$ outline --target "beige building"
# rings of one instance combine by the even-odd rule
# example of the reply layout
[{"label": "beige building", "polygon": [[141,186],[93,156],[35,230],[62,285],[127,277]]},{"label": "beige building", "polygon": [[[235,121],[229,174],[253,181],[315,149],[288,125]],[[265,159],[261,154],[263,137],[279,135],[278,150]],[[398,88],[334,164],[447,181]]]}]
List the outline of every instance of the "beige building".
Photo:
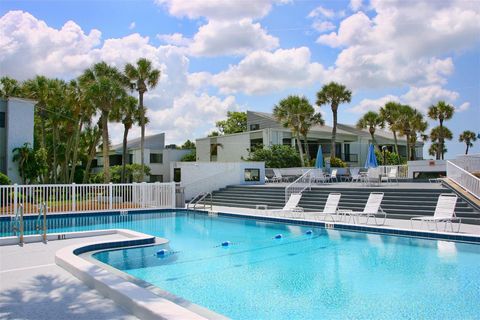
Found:
[{"label": "beige building", "polygon": [[[197,161],[237,162],[249,157],[249,150],[260,145],[268,147],[275,145],[289,145],[296,146],[296,141],[289,129],[284,127],[274,119],[272,114],[260,112],[247,111],[247,132],[213,137],[200,138],[196,140],[197,154]],[[351,166],[362,166],[366,158],[371,138],[368,130],[360,130],[351,125],[338,124],[337,129],[336,155]],[[314,158],[320,144],[325,158],[329,158],[331,146],[331,134],[332,128],[328,126],[314,126],[308,134],[308,143],[310,155]],[[393,134],[388,131],[377,129],[375,136],[377,143],[381,146],[387,146],[388,149],[393,150],[394,142]],[[406,137],[399,137],[398,141],[400,154],[404,157],[406,156]],[[423,159],[423,143],[416,143],[416,159]]]}]

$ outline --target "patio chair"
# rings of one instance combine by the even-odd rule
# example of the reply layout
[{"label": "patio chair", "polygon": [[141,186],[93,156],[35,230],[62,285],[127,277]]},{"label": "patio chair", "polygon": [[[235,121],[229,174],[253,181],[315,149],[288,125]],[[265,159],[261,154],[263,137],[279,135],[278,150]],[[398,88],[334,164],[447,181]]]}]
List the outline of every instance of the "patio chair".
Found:
[{"label": "patio chair", "polygon": [[380,172],[378,168],[368,168],[368,170],[366,176],[366,181],[364,181],[370,185],[379,184],[381,181],[381,177]]},{"label": "patio chair", "polygon": [[411,226],[413,230],[413,221],[416,220],[427,223],[427,227],[429,230],[429,222],[435,222],[435,230],[438,231],[438,222],[445,222],[444,231],[446,231],[448,222],[449,224],[450,222],[451,230],[454,233],[453,224],[454,221],[458,221],[458,228],[456,232],[459,232],[461,224],[461,218],[456,217],[455,210],[457,199],[457,195],[453,194],[440,194],[433,216],[425,216],[415,217],[411,218]]},{"label": "patio chair", "polygon": [[310,174],[310,181],[314,183],[323,183],[327,182],[328,178],[324,173],[322,169],[313,169]]},{"label": "patio chair", "polygon": [[391,182],[396,181],[397,185],[398,183],[398,176],[397,178],[398,172],[398,168],[396,167],[394,167],[390,169],[386,176],[382,176],[381,179],[381,181]]},{"label": "patio chair", "polygon": [[353,223],[360,223],[360,217],[366,217],[366,223],[367,225],[370,218],[374,218],[376,225],[379,225],[377,219],[376,214],[383,214],[384,216],[383,221],[381,225],[384,225],[386,220],[386,214],[381,207],[381,203],[383,199],[384,193],[380,192],[371,192],[363,211],[341,210],[338,211],[340,215],[350,216],[348,222],[353,218]]},{"label": "patio chair", "polygon": [[337,181],[338,183],[338,176],[337,178],[338,169],[332,169],[331,173],[330,174],[330,179],[329,177],[330,182],[333,182],[334,179],[336,183]]},{"label": "patio chair", "polygon": [[301,193],[294,193],[290,195],[289,199],[283,208],[281,209],[268,210],[266,205],[257,205],[256,208],[257,211],[263,207],[264,211],[267,215],[272,215],[277,214],[286,218],[289,213],[291,218],[304,217],[304,209],[298,206],[301,199],[302,195]]},{"label": "patio chair", "polygon": [[281,182],[285,181],[284,176],[283,178],[279,169],[273,169],[274,176],[271,178],[266,179],[267,182],[275,183],[276,182]]},{"label": "patio chair", "polygon": [[352,168],[348,170],[350,171],[350,174],[351,182],[361,182],[362,180],[362,176],[360,174],[360,168]]},{"label": "patio chair", "polygon": [[330,216],[333,222],[335,222],[333,215],[336,215],[338,212],[338,207],[341,196],[341,193],[330,193],[327,199],[324,207],[323,212],[320,213],[320,215],[324,215],[324,219],[325,221],[327,216]]}]

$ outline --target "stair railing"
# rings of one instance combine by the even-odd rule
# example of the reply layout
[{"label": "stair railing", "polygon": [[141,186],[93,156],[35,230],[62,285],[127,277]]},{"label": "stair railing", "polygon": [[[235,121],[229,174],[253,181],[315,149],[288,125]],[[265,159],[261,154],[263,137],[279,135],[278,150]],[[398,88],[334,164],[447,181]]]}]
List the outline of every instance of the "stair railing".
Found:
[{"label": "stair railing", "polygon": [[203,203],[203,207],[207,209],[207,198],[209,198],[209,202],[208,205],[210,208],[210,210],[213,210],[213,196],[211,192],[205,192],[207,193],[202,193],[195,196],[187,205],[187,209],[189,209],[192,205],[192,209],[196,209],[198,205]]},{"label": "stair railing", "polygon": [[285,189],[285,203],[287,203],[289,199],[291,194],[295,194],[299,193],[300,194],[308,188],[310,191],[311,187],[311,176],[312,170],[316,170],[314,169],[310,169],[305,172],[298,178],[287,186]]},{"label": "stair railing", "polygon": [[474,196],[478,199],[480,199],[480,179],[475,176],[469,172],[450,161],[447,161],[447,178],[448,178],[457,184],[465,190]]}]

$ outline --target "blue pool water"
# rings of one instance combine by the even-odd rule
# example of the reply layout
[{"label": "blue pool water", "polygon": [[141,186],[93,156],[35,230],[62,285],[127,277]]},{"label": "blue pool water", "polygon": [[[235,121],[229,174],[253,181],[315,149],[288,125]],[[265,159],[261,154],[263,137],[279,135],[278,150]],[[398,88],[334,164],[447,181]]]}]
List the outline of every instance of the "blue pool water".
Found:
[{"label": "blue pool water", "polygon": [[[213,217],[179,211],[150,214],[130,214],[126,216],[85,216],[74,218],[49,218],[49,232],[74,231],[114,228],[126,228],[170,239],[169,253],[164,257],[157,257],[158,246],[107,251],[94,254],[95,258],[125,272],[193,302],[234,319],[467,319],[480,319],[480,245],[333,230],[263,222],[229,217]],[[0,235],[8,235],[10,231],[8,221],[0,220]],[[220,246],[224,241],[231,241],[231,246]],[[306,235],[306,230],[314,230],[311,235]],[[282,239],[274,239],[277,234],[282,234]]]}]

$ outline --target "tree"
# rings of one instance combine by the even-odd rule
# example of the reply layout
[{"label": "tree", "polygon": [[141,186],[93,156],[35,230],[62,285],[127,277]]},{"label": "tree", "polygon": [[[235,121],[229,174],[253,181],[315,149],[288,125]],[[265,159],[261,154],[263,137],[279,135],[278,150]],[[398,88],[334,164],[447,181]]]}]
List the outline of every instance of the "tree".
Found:
[{"label": "tree", "polygon": [[[439,149],[440,147],[438,142],[432,142],[428,150],[428,154],[432,156],[436,157],[436,159],[438,159]],[[444,146],[444,152],[447,152],[447,150]]]},{"label": "tree", "polygon": [[346,88],[346,86],[339,84],[335,82],[331,82],[323,86],[321,90],[317,94],[317,99],[316,103],[318,107],[326,104],[330,104],[333,115],[333,126],[332,130],[331,151],[331,158],[336,157],[335,145],[336,139],[337,122],[338,108],[340,104],[345,103],[349,103],[351,100],[352,92]]},{"label": "tree", "polygon": [[438,146],[439,150],[436,154],[441,154],[441,159],[444,160],[445,139],[444,134],[444,130],[443,122],[452,118],[454,113],[454,107],[448,104],[444,101],[440,101],[435,105],[429,106],[428,115],[432,120],[439,120],[439,133],[438,142],[439,142]]},{"label": "tree", "polygon": [[118,108],[126,97],[126,93],[123,86],[123,77],[115,67],[110,66],[104,62],[96,63],[92,68],[86,70],[81,77],[81,82],[85,85],[88,99],[100,110],[101,116],[100,116],[102,135],[102,143],[104,167],[104,183],[110,183],[109,160],[109,138],[108,123],[111,112],[116,108]]},{"label": "tree", "polygon": [[10,97],[17,96],[21,94],[20,85],[18,81],[12,78],[5,76],[0,78],[0,97],[6,99]]},{"label": "tree", "polygon": [[307,160],[310,161],[310,156],[308,142],[308,134],[311,128],[312,127],[316,125],[324,125],[324,121],[322,117],[321,113],[315,113],[315,112],[314,108],[310,105],[310,107],[306,106],[305,110],[306,112],[305,119],[300,124],[300,133],[304,139],[304,143],[306,155]]},{"label": "tree", "polygon": [[379,113],[380,116],[383,120],[389,127],[392,132],[394,137],[395,151],[396,154],[399,154],[398,148],[397,131],[398,125],[398,121],[400,116],[401,104],[394,102],[387,102],[384,107],[380,108]]},{"label": "tree", "polygon": [[128,152],[127,146],[128,140],[128,135],[129,131],[135,123],[139,123],[141,118],[140,114],[140,110],[138,107],[138,100],[131,96],[126,96],[122,102],[113,115],[114,119],[121,122],[123,124],[124,128],[122,147],[122,163],[121,176],[120,181],[125,184],[126,180],[126,171]]},{"label": "tree", "polygon": [[33,149],[29,143],[26,143],[20,147],[18,147],[13,149],[13,161],[18,163],[18,168],[20,176],[22,179],[24,184],[30,183],[36,180],[37,176],[37,171],[35,158],[35,154]]},{"label": "tree", "polygon": [[226,120],[217,121],[216,126],[221,134],[230,134],[243,132],[247,131],[247,113],[245,112],[228,111]]},{"label": "tree", "polygon": [[459,137],[459,142],[465,142],[466,146],[466,150],[465,153],[467,156],[470,147],[473,147],[473,142],[477,140],[477,137],[475,133],[471,131],[467,130],[461,133]]},{"label": "tree", "polygon": [[290,146],[286,145],[274,145],[269,148],[257,148],[249,153],[249,157],[245,160],[250,161],[264,161],[267,168],[279,168],[298,167],[301,163],[300,159],[299,154],[296,149]]},{"label": "tree", "polygon": [[302,128],[307,120],[307,118],[309,122],[314,112],[313,108],[305,97],[301,97],[293,95],[281,100],[274,108],[273,113],[274,117],[286,128],[290,128],[292,134],[295,138],[297,143],[300,156],[301,164],[303,166],[305,165],[300,137]]},{"label": "tree", "polygon": [[189,153],[182,156],[181,161],[188,162],[192,162],[196,161],[196,149],[191,149],[193,150]]},{"label": "tree", "polygon": [[[141,128],[141,165],[145,166],[144,151],[145,129],[145,118],[146,112],[144,109],[144,95],[148,90],[156,87],[159,81],[161,73],[159,69],[154,69],[151,62],[145,58],[141,58],[136,62],[136,66],[129,63],[125,64],[124,72],[127,78],[130,80],[132,89],[138,90],[139,100],[139,108],[141,112],[140,124]],[[141,171],[141,180],[144,181],[143,171]]]},{"label": "tree", "polygon": [[401,134],[406,136],[407,146],[407,160],[415,160],[415,152],[412,152],[412,148],[415,149],[415,146],[418,139],[418,133],[422,134],[428,127],[428,123],[424,119],[423,114],[417,110],[407,105],[402,105],[401,107],[399,119],[398,124],[398,129]]},{"label": "tree", "polygon": [[187,140],[181,147],[181,149],[196,149],[196,147],[195,143],[189,140]]},{"label": "tree", "polygon": [[384,126],[384,122],[382,118],[379,114],[373,111],[369,111],[360,118],[355,126],[359,129],[368,129],[372,139],[372,143],[378,148],[378,146],[375,139],[375,132],[377,127],[379,127],[383,128]]},{"label": "tree", "polygon": [[432,142],[431,148],[432,148],[432,144],[436,149],[437,148],[436,152],[433,154],[430,153],[430,149],[429,150],[429,154],[436,156],[436,159],[440,159],[442,153],[446,152],[447,149],[446,149],[445,145],[441,145],[441,139],[446,140],[452,140],[453,136],[452,132],[448,129],[449,128],[437,126],[432,129],[430,133],[430,139]]}]

